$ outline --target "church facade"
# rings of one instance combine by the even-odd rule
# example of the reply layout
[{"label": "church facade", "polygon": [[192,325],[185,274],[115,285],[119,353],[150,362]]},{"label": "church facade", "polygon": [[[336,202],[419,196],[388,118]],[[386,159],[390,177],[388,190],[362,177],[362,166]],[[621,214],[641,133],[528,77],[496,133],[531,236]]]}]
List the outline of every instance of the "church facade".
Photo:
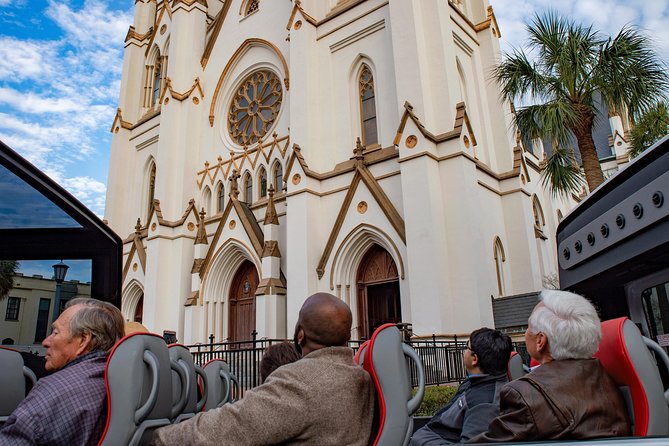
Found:
[{"label": "church facade", "polygon": [[124,239],[123,312],[127,320],[138,319],[152,331],[174,330],[182,343],[206,342],[213,333],[215,341],[250,339],[254,329],[260,337],[289,338],[305,297],[319,291],[332,293],[350,304],[354,318],[352,338],[365,338],[383,322],[410,322],[416,335],[464,333],[493,322],[492,299],[539,290],[557,270],[554,235],[558,221],[575,202],[552,198],[540,183],[540,164],[544,157],[541,145],[526,147],[511,125],[512,104],[502,102],[489,71],[499,57],[500,30],[487,0],[136,0],[134,22],[127,35],[119,107],[112,128],[113,137],[105,219]]}]

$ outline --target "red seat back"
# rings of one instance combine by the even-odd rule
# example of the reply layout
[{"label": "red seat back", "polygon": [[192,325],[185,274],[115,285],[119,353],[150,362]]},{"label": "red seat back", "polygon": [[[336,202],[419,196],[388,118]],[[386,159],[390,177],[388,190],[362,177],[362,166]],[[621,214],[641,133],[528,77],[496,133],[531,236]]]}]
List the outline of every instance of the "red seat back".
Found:
[{"label": "red seat back", "polygon": [[633,322],[625,317],[602,322],[602,340],[595,356],[620,388],[626,401],[635,436],[660,435],[669,435],[669,408],[664,397],[662,382],[654,359],[645,344],[640,332]]}]

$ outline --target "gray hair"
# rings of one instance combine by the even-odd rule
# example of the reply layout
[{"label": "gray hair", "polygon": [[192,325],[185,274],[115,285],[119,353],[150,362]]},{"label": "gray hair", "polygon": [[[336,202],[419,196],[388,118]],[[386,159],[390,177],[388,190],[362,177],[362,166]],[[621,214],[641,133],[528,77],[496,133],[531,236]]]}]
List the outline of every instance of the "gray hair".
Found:
[{"label": "gray hair", "polygon": [[581,296],[570,292],[555,290],[543,290],[540,294],[541,305],[535,308],[528,321],[535,335],[541,331],[547,336],[551,356],[556,360],[571,359],[587,359],[592,357],[598,349],[601,338],[601,329],[600,320],[594,307],[588,300]]},{"label": "gray hair", "polygon": [[72,317],[70,321],[70,326],[71,336],[82,335],[86,333],[91,333],[91,343],[89,347],[89,351],[102,351],[109,352],[117,341],[123,337],[124,333],[124,319],[119,309],[110,303],[90,298],[75,298],[67,302],[66,309],[77,305],[81,307]]}]

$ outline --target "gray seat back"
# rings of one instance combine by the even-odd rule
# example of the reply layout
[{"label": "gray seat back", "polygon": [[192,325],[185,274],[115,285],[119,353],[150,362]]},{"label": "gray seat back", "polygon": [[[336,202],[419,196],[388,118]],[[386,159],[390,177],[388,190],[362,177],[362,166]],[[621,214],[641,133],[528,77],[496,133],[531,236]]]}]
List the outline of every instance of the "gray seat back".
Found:
[{"label": "gray seat back", "polygon": [[[180,344],[171,344],[168,348],[170,358],[172,366],[172,393],[173,411],[171,415],[177,423],[192,417],[203,408],[207,398],[206,387],[207,389],[207,380],[201,368],[195,365],[191,354],[187,348]],[[197,390],[198,382],[198,374],[202,379],[202,397],[198,401],[198,394]],[[181,369],[186,384],[182,386],[182,380],[181,375],[177,372],[176,367]]]},{"label": "gray seat back", "polygon": [[205,410],[220,407],[229,402],[234,402],[238,399],[239,391],[239,385],[237,379],[230,371],[228,364],[221,359],[215,359],[208,362],[203,368],[207,381],[207,402],[205,406]]},{"label": "gray seat back", "polygon": [[[422,363],[414,350],[407,345],[402,343],[401,333],[394,324],[384,324],[375,331],[365,349],[364,354],[363,366],[370,375],[375,386],[376,392],[376,409],[378,416],[378,429],[372,433],[374,445],[383,446],[400,446],[408,444],[412,431],[413,421],[411,415],[416,412],[420,405],[424,396],[425,378]],[[411,395],[411,384],[407,359],[415,363],[418,374],[419,383],[415,396]]]},{"label": "gray seat back", "polygon": [[125,445],[132,446],[150,443],[153,429],[170,424],[170,418],[172,411],[172,385],[170,359],[167,346],[161,336],[149,333],[135,333],[125,337],[118,342],[109,354],[105,372],[105,379],[107,386],[108,412],[107,424],[102,438],[99,444],[105,446]]},{"label": "gray seat back", "polygon": [[26,378],[30,379],[34,385],[36,381],[34,373],[24,366],[24,362],[20,353],[13,349],[0,347],[0,425],[4,423],[8,417],[26,396]]},{"label": "gray seat back", "polygon": [[525,375],[526,373],[521,355],[514,351],[511,354],[508,364],[507,374],[509,381],[517,379]]}]

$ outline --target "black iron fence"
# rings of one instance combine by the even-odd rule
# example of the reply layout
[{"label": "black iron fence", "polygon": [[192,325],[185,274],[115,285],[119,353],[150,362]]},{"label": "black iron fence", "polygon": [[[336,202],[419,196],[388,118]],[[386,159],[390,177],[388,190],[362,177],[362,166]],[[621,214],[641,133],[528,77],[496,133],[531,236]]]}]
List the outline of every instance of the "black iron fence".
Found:
[{"label": "black iron fence", "polygon": [[[227,362],[232,372],[237,378],[240,385],[240,397],[245,391],[260,385],[259,364],[266,348],[273,344],[286,341],[282,339],[257,339],[254,332],[253,339],[249,341],[214,343],[212,336],[209,344],[197,344],[187,346],[191,352],[196,363],[202,366],[214,359],[222,359]],[[463,356],[466,345],[466,340],[458,339],[456,335],[451,339],[437,339],[435,335],[432,339],[411,339],[404,341],[415,350],[423,365],[427,385],[437,385],[462,382],[467,375],[463,360]],[[529,357],[524,343],[514,343],[514,348],[523,358],[524,363],[529,365]],[[418,375],[415,365],[408,360],[412,384],[415,388],[418,383]],[[350,347],[356,352],[363,341],[349,341]]]}]

